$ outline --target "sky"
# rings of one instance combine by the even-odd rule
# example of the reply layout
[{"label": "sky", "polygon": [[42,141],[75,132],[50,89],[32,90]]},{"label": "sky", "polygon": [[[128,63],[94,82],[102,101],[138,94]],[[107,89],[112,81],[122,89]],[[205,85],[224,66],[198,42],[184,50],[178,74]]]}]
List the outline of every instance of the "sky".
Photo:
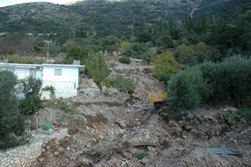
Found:
[{"label": "sky", "polygon": [[79,0],[0,0],[0,7],[11,5],[23,3],[32,2],[49,2],[57,4],[67,4],[72,3],[77,1]]}]

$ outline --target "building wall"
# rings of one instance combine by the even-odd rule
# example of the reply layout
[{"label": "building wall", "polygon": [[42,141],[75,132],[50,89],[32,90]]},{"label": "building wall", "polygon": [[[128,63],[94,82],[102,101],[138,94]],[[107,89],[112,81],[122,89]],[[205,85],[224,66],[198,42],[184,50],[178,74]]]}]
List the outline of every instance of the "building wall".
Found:
[{"label": "building wall", "polygon": [[[55,89],[55,94],[56,98],[61,98],[59,97],[65,98],[78,95],[77,94],[77,91],[79,79],[79,69],[78,67],[62,66],[43,66],[43,87],[48,86],[53,86]],[[47,99],[50,98],[49,93],[43,91],[42,95],[42,99],[43,98]],[[59,73],[55,74],[55,70],[61,70],[60,76]]]},{"label": "building wall", "polygon": [[18,79],[24,79],[30,76],[30,69],[28,68],[15,68],[14,67],[13,72],[17,75]]}]

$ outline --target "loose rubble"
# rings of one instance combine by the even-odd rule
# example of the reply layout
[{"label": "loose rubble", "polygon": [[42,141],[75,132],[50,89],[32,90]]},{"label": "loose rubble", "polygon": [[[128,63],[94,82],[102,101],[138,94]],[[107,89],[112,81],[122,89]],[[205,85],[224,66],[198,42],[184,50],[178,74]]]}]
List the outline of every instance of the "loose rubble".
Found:
[{"label": "loose rubble", "polygon": [[[150,66],[141,65],[141,62],[133,60],[131,65],[122,65],[118,63],[113,66],[111,75],[120,74],[131,77],[137,81],[137,87],[133,94],[122,93],[117,90],[112,90],[107,94],[101,94],[93,81],[87,78],[83,78],[83,83],[80,84],[79,95],[71,98],[58,100],[57,103],[69,103],[75,107],[74,114],[67,114],[55,109],[44,109],[54,114],[48,114],[52,117],[48,121],[67,127],[69,135],[59,140],[52,140],[42,147],[42,152],[32,164],[23,166],[54,167],[62,166],[77,167],[81,166],[86,167],[96,166],[97,167],[126,167],[135,166],[164,167],[168,166],[172,167],[205,166],[223,166],[227,167],[232,166],[250,166],[251,162],[251,126],[243,119],[235,119],[230,117],[226,117],[224,113],[233,112],[237,109],[230,107],[223,107],[218,109],[205,107],[195,111],[190,111],[189,114],[184,114],[177,117],[168,117],[168,115],[162,115],[161,109],[158,114],[154,109],[153,104],[149,104],[146,99],[146,93],[151,90],[157,90],[164,89],[163,84],[158,82],[154,77]],[[242,153],[242,157],[216,155],[207,151],[208,147],[223,147],[235,149]]]}]

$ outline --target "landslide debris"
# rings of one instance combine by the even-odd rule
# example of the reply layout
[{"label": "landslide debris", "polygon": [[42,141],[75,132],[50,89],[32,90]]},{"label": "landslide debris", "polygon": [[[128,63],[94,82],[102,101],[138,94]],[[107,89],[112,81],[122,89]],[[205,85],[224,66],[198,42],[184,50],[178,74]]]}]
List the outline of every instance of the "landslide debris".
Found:
[{"label": "landslide debris", "polygon": [[[251,126],[243,119],[235,119],[230,117],[226,117],[226,113],[231,112],[226,107],[217,109],[213,108],[203,108],[178,117],[171,117],[169,118],[161,116],[155,111],[153,105],[148,103],[145,96],[148,90],[163,89],[163,84],[159,83],[154,77],[149,66],[147,67],[132,63],[130,66],[118,64],[112,69],[113,75],[118,73],[132,77],[138,80],[136,89],[133,94],[129,94],[118,92],[107,95],[103,95],[96,89],[94,84],[89,78],[82,79],[91,85],[94,89],[90,89],[82,83],[77,97],[61,100],[75,106],[75,112],[63,117],[59,117],[60,113],[54,121],[59,124],[63,122],[69,130],[69,136],[63,139],[49,142],[44,148],[43,152],[38,158],[33,166],[46,167],[70,166],[71,167],[89,167],[93,166],[100,167],[112,167],[116,166],[120,167],[141,166],[157,167],[166,166],[177,167],[200,166],[250,166],[251,162]],[[210,147],[223,147],[235,149],[242,153],[242,157],[238,157],[227,155],[218,155],[210,153],[206,149]]]}]

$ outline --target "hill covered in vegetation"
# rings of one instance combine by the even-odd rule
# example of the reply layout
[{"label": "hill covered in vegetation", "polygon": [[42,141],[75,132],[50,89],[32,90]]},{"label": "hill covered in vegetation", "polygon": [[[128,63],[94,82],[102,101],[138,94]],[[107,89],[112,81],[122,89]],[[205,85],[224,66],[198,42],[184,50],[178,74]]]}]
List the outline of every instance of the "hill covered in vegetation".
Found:
[{"label": "hill covered in vegetation", "polygon": [[[0,8],[0,32],[4,32],[5,36],[0,37],[1,46],[0,53],[9,54],[17,53],[23,55],[29,55],[32,53],[46,53],[47,49],[44,40],[52,40],[51,48],[50,52],[55,55],[61,52],[69,52],[72,47],[79,47],[86,55],[89,50],[98,51],[105,51],[109,53],[117,51],[128,57],[144,58],[148,62],[156,54],[169,50],[173,51],[175,58],[182,64],[191,64],[201,62],[206,56],[206,60],[218,61],[229,55],[237,54],[250,55],[250,39],[251,6],[249,0],[241,0],[237,1],[231,0],[167,0],[129,0],[125,1],[91,0],[86,0],[67,6],[48,3],[31,3],[16,5]],[[204,55],[203,59],[193,57],[199,53]],[[16,48],[10,48],[13,42]],[[26,33],[33,33],[31,37]],[[80,55],[76,58],[84,57]]]}]

